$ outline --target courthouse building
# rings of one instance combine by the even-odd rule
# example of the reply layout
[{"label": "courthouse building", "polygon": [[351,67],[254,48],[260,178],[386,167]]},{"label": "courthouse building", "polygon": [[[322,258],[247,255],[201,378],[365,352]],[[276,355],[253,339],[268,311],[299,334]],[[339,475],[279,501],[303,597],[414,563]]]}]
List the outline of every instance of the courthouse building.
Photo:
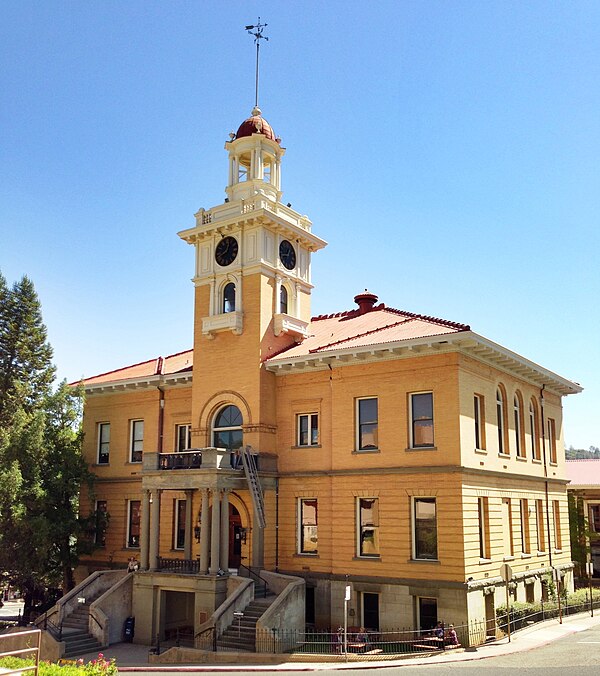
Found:
[{"label": "courthouse building", "polygon": [[[225,145],[229,170],[224,203],[196,212],[194,225],[178,234],[194,250],[194,334],[190,351],[158,357],[85,380],[85,456],[97,479],[92,496],[99,518],[95,552],[81,562],[80,579],[95,571],[123,567],[134,556],[141,566],[132,576],[131,611],[136,617],[136,641],[164,635],[179,624],[199,632],[224,603],[230,603],[234,578],[259,572],[281,596],[295,579],[294,622],[324,628],[343,623],[344,589],[350,584],[349,623],[380,631],[400,627],[429,628],[438,620],[458,624],[485,619],[492,628],[495,609],[506,598],[499,568],[508,561],[513,571],[512,597],[522,601],[542,598],[552,567],[559,570],[567,587],[572,585],[561,398],[582,389],[576,384],[476,333],[469,325],[394,308],[405,303],[419,308],[421,298],[382,298],[365,289],[329,314],[311,318],[311,259],[326,243],[308,218],[282,202],[283,146],[257,108]],[[286,603],[278,603],[281,625]]]}]

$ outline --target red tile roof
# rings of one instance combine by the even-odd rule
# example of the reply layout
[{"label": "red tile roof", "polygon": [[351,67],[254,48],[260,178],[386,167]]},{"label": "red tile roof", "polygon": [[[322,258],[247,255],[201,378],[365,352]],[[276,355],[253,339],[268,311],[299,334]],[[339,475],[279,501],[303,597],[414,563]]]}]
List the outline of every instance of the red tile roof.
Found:
[{"label": "red tile roof", "polygon": [[569,486],[575,488],[578,486],[596,486],[600,487],[600,459],[575,459],[566,461],[566,469],[567,477],[571,482]]},{"label": "red tile roof", "polygon": [[269,363],[337,349],[362,347],[423,337],[453,333],[470,330],[470,326],[436,318],[393,309],[381,304],[369,311],[361,313],[359,309],[330,315],[323,315],[313,318],[309,328],[309,335],[302,343],[292,346],[269,358]]},{"label": "red tile roof", "polygon": [[118,381],[148,377],[159,375],[168,375],[192,370],[193,360],[193,350],[189,350],[164,357],[159,357],[133,365],[128,366],[85,379],[83,381],[85,385],[93,385]]}]

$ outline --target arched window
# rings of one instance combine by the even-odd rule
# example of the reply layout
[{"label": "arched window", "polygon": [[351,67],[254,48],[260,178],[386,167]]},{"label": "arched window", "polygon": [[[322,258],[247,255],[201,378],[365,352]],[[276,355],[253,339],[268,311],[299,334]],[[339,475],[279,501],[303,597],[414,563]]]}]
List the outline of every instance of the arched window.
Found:
[{"label": "arched window", "polygon": [[523,421],[522,400],[519,392],[517,392],[514,397],[513,407],[514,413],[515,443],[516,456],[520,457],[524,457],[523,438]]},{"label": "arched window", "polygon": [[288,292],[285,286],[281,284],[280,293],[280,301],[279,303],[280,307],[279,311],[284,314],[288,314]]},{"label": "arched window", "polygon": [[529,407],[529,430],[531,446],[531,455],[533,459],[540,460],[539,432],[538,411],[536,403],[534,399],[531,399]]},{"label": "arched window", "polygon": [[223,300],[222,309],[223,313],[235,312],[235,301],[236,291],[234,282],[230,282],[225,285],[223,292]]},{"label": "arched window", "polygon": [[227,405],[219,411],[215,417],[213,425],[213,446],[219,448],[225,448],[229,450],[234,450],[239,449],[242,445],[243,438],[242,427],[243,419],[240,411],[235,405]]},{"label": "arched window", "polygon": [[499,387],[496,394],[497,416],[498,444],[499,453],[507,453],[508,451],[505,442],[505,414],[506,406],[505,397],[503,389]]}]

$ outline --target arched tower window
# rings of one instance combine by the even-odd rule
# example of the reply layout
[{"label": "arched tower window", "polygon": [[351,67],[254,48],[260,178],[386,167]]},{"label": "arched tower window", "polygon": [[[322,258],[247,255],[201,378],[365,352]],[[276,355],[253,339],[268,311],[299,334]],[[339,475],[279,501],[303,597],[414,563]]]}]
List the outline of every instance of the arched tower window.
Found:
[{"label": "arched tower window", "polygon": [[225,285],[223,292],[223,298],[222,309],[223,313],[235,312],[236,290],[234,282],[230,282]]},{"label": "arched tower window", "polygon": [[506,408],[506,399],[504,391],[502,387],[498,387],[496,395],[497,419],[498,441],[498,447],[499,453],[507,453],[508,451],[505,438],[506,434],[506,426],[505,422]]},{"label": "arched tower window", "polygon": [[288,314],[288,292],[285,286],[282,283],[280,290],[279,312],[284,314]]},{"label": "arched tower window", "polygon": [[515,444],[516,456],[523,457],[525,452],[523,445],[523,412],[522,399],[520,394],[518,391],[514,397],[513,405],[514,417],[515,439]]},{"label": "arched tower window", "polygon": [[243,419],[240,411],[235,405],[227,405],[219,411],[215,417],[213,425],[213,446],[219,448],[225,448],[229,450],[234,450],[238,449],[242,446],[243,438],[242,427]]}]

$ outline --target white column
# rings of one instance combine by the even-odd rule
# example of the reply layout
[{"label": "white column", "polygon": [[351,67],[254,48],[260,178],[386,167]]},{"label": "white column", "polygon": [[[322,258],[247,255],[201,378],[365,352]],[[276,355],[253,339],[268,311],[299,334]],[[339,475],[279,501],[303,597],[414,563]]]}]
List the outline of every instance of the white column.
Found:
[{"label": "white column", "polygon": [[220,542],[220,498],[218,490],[212,490],[212,512],[211,527],[210,550],[210,564],[209,573],[214,576],[218,573],[220,562],[219,552]]},{"label": "white column", "polygon": [[280,179],[281,175],[281,161],[280,157],[277,157],[274,165],[275,169],[275,178],[276,176],[274,183],[275,186],[278,191],[280,190],[281,183]]},{"label": "white column", "polygon": [[209,494],[208,489],[203,489],[202,494],[201,521],[200,540],[200,574],[206,575],[208,573],[209,557],[209,536],[210,532],[209,515]]},{"label": "white column", "polygon": [[275,313],[281,313],[281,305],[280,301],[281,291],[282,279],[280,275],[276,275],[275,280],[276,280],[275,291]]},{"label": "white column", "polygon": [[184,553],[184,558],[190,560],[192,557],[192,536],[193,530],[192,517],[192,513],[193,491],[189,489],[185,491],[186,499],[185,526]]},{"label": "white column", "polygon": [[222,493],[221,504],[221,537],[220,560],[220,568],[224,571],[228,571],[229,567],[229,505],[228,498],[229,492],[226,488]]},{"label": "white column", "polygon": [[300,286],[299,284],[295,284],[294,305],[295,317],[300,318]]},{"label": "white column", "polygon": [[160,507],[161,491],[155,489],[152,494],[150,509],[150,534],[149,557],[149,570],[157,570],[157,559],[159,555],[160,525]]},{"label": "white column", "polygon": [[149,562],[150,525],[150,493],[148,490],[144,490],[142,496],[140,534],[140,566],[141,570],[147,570]]}]

